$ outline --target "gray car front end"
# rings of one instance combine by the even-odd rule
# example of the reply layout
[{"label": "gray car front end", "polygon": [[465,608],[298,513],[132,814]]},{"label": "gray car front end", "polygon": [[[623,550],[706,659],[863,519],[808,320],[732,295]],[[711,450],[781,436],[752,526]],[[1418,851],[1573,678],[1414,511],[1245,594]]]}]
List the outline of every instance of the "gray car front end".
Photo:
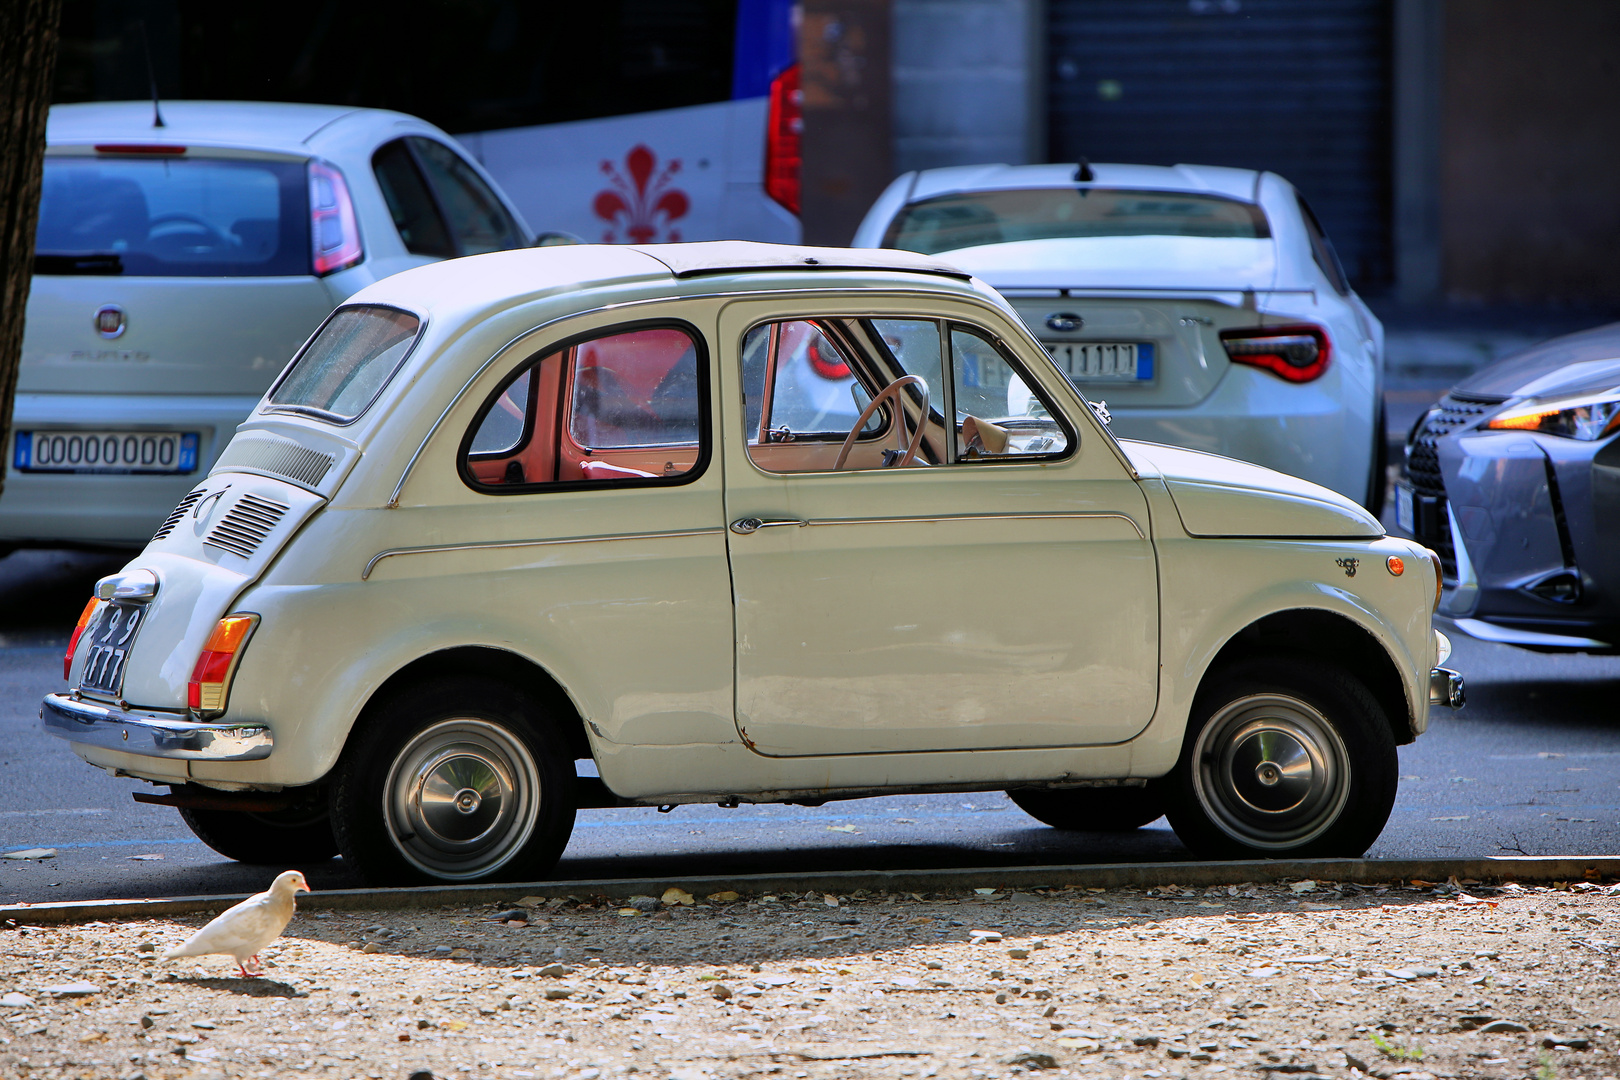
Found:
[{"label": "gray car front end", "polygon": [[1418,421],[1409,436],[1396,508],[1398,526],[1441,554],[1448,587],[1438,613],[1471,637],[1542,651],[1620,652],[1620,476],[1620,322],[1545,342],[1494,364],[1455,387]]}]

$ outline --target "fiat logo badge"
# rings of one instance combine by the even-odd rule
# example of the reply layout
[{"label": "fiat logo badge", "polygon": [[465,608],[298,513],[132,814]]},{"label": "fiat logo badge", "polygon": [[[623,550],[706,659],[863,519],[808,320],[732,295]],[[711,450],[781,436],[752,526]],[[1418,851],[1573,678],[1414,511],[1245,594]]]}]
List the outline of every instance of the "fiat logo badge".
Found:
[{"label": "fiat logo badge", "polygon": [[126,318],[124,310],[116,305],[104,305],[96,311],[93,320],[94,329],[102,337],[109,340],[119,338],[126,330]]},{"label": "fiat logo badge", "polygon": [[1066,312],[1060,312],[1048,315],[1045,320],[1045,324],[1049,329],[1059,332],[1070,332],[1080,330],[1084,324],[1082,317],[1077,314]]}]

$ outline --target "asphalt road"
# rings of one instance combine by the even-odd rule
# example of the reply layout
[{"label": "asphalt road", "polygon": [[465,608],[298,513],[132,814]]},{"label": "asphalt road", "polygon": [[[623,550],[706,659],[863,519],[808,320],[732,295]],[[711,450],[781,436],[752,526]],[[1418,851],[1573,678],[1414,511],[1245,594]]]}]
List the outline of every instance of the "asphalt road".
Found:
[{"label": "asphalt road", "polygon": [[[1469,704],[1453,715],[1440,709],[1427,735],[1401,751],[1402,784],[1394,816],[1370,855],[1413,858],[1513,854],[1568,855],[1620,853],[1620,658],[1539,655],[1453,636],[1454,664],[1468,679]],[[147,785],[106,775],[84,764],[60,741],[37,730],[40,696],[62,687],[61,655],[67,634],[96,577],[119,568],[122,559],[60,552],[20,552],[0,561],[0,852],[37,847],[56,848],[57,856],[39,861],[0,860],[0,903],[243,892],[265,887],[272,870],[228,862],[194,839],[172,810],[134,803],[129,796]],[[572,878],[846,869],[1016,865],[1176,860],[1190,857],[1163,821],[1128,835],[1063,834],[1033,822],[999,793],[857,800],[815,808],[682,806],[666,815],[649,809],[584,811],[557,875]],[[302,867],[316,889],[359,885],[340,860]]]}]

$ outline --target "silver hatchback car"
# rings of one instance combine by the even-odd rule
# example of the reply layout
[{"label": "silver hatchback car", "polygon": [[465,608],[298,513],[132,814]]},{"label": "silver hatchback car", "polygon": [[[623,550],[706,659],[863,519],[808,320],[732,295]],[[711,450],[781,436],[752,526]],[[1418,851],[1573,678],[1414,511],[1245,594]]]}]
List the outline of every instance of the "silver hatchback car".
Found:
[{"label": "silver hatchback car", "polygon": [[491,180],[444,132],[414,117],[388,111],[299,104],[210,102],[165,102],[159,127],[150,101],[56,106],[51,110],[33,280],[0,515],[0,551],[23,545],[141,547],[175,504],[204,475],[276,375],[333,308],[363,287],[403,269],[449,257],[526,246],[528,228]]}]

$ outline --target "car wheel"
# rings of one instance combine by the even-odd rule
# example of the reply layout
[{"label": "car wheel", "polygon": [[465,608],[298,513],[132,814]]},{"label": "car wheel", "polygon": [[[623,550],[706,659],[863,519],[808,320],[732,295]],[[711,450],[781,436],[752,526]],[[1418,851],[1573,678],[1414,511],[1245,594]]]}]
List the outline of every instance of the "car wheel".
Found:
[{"label": "car wheel", "polygon": [[1178,836],[1197,856],[1217,858],[1360,857],[1380,834],[1393,807],[1398,778],[1397,757],[1389,723],[1380,705],[1360,682],[1338,668],[1312,660],[1279,658],[1242,662],[1214,675],[1196,698],[1180,759],[1166,786],[1168,818]]},{"label": "car wheel", "polygon": [[1388,448],[1387,420],[1384,405],[1380,403],[1376,415],[1374,429],[1374,442],[1371,455],[1372,468],[1369,477],[1365,508],[1376,517],[1382,516],[1388,492]]},{"label": "car wheel", "polygon": [[550,871],[567,843],[575,817],[574,767],[558,733],[545,724],[532,700],[498,683],[454,677],[405,688],[372,705],[339,765],[331,799],[334,830],[341,853],[369,881],[383,883],[536,880]]},{"label": "car wheel", "polygon": [[1014,804],[1041,823],[1064,831],[1125,832],[1139,828],[1164,815],[1164,798],[1155,786],[1138,787],[1081,788],[1062,790],[1015,790],[1007,793]]},{"label": "car wheel", "polygon": [[304,864],[329,860],[339,853],[333,833],[326,798],[319,798],[270,813],[187,808],[179,808],[180,817],[196,837],[216,852],[230,859],[250,865]]}]

